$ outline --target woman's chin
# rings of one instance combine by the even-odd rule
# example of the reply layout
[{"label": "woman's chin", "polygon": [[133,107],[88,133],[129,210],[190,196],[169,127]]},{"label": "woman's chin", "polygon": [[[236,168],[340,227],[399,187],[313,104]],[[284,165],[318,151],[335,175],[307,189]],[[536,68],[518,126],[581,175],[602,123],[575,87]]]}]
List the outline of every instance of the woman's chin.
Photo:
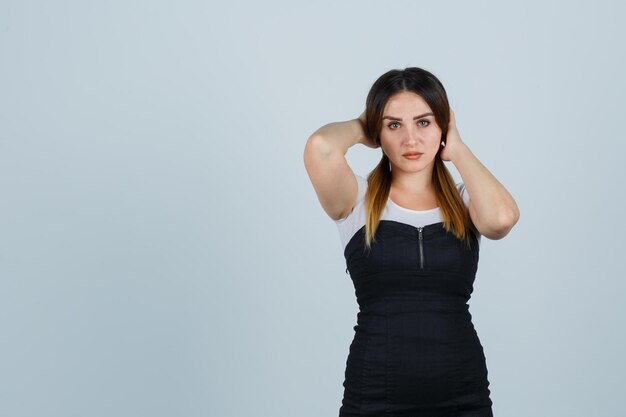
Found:
[{"label": "woman's chin", "polygon": [[392,172],[400,172],[409,174],[421,172],[425,170],[432,169],[434,165],[432,162],[426,164],[420,159],[412,161],[407,160],[403,163],[399,165],[392,165]]}]

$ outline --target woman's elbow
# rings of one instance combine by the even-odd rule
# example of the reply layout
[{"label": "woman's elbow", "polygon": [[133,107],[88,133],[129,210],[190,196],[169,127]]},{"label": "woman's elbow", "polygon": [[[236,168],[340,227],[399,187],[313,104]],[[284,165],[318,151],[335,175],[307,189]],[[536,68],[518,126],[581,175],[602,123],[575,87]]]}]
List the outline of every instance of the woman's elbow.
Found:
[{"label": "woman's elbow", "polygon": [[504,211],[500,218],[497,224],[491,228],[489,232],[485,234],[486,237],[493,240],[498,240],[503,238],[508,235],[511,230],[518,221],[520,217],[519,211],[516,206],[515,208]]}]

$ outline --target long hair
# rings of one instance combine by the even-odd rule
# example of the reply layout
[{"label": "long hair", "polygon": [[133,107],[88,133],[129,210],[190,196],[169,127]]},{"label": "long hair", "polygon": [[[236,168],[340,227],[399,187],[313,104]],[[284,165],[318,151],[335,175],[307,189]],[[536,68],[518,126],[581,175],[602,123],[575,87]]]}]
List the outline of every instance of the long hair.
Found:
[{"label": "long hair", "polygon": [[[383,111],[387,102],[394,94],[404,91],[414,92],[424,99],[432,111],[437,124],[442,131],[441,140],[445,143],[450,117],[450,109],[446,92],[441,82],[431,73],[423,69],[415,67],[409,67],[402,70],[394,69],[385,73],[375,81],[368,94],[366,102],[364,131],[376,144],[380,145]],[[440,156],[443,147],[441,143],[435,158],[432,179],[445,230],[452,233],[465,244],[468,249],[471,245],[471,218],[451,175]],[[368,186],[365,198],[366,222],[366,245],[369,249],[375,237],[382,213],[388,199],[392,180],[389,158],[384,153],[378,165],[367,176]]]}]

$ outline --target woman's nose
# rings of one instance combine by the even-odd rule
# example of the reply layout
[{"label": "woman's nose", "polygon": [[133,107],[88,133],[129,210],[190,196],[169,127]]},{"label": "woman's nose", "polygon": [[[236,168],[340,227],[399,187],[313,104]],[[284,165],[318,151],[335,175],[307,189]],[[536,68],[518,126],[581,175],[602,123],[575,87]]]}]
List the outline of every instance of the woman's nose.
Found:
[{"label": "woman's nose", "polygon": [[414,127],[409,127],[406,132],[405,139],[406,144],[411,144],[418,143],[420,139],[419,131]]}]

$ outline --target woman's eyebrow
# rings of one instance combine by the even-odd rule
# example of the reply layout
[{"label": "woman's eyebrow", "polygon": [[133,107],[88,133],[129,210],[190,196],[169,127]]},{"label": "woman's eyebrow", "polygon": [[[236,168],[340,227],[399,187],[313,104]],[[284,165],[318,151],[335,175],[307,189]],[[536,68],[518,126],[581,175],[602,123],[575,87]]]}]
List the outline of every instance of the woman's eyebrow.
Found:
[{"label": "woman's eyebrow", "polygon": [[[433,113],[429,112],[414,117],[413,120],[414,120],[427,116],[433,116]],[[402,119],[397,117],[391,116],[385,116],[381,119],[387,119],[397,121],[402,121]]]}]

